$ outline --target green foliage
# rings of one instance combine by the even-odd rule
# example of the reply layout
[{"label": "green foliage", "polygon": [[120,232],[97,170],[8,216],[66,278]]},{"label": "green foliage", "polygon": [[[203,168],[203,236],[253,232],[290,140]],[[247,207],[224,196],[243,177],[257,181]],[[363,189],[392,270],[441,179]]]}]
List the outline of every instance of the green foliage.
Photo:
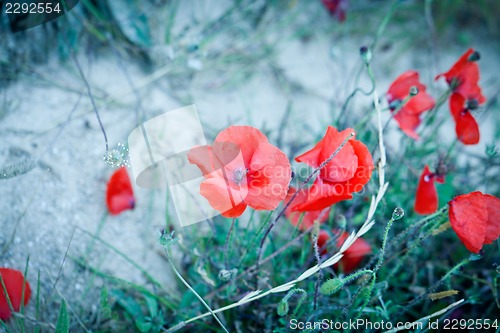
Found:
[{"label": "green foliage", "polygon": [[66,302],[63,300],[60,307],[59,314],[56,325],[55,333],[69,333],[69,329],[70,321],[68,312]]}]

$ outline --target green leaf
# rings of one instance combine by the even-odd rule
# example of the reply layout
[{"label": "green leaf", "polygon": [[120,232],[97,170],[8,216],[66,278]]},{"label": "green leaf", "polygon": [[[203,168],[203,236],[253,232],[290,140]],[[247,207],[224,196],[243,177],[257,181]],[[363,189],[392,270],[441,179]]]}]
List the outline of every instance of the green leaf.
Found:
[{"label": "green leaf", "polygon": [[70,323],[68,314],[66,302],[63,300],[61,304],[61,305],[56,325],[56,328],[55,333],[69,333],[69,323]]},{"label": "green leaf", "polygon": [[150,314],[153,318],[157,316],[158,314],[158,303],[156,299],[152,297],[146,296],[145,297],[148,309]]},{"label": "green leaf", "polygon": [[110,292],[115,299],[116,297],[116,302],[123,308],[124,308],[127,313],[133,317],[131,318],[142,318],[145,316],[142,312],[141,306],[131,297],[126,295],[123,291],[119,290],[111,290]]},{"label": "green leaf", "polygon": [[147,321],[141,320],[136,320],[135,322],[136,326],[139,330],[139,331],[144,333],[147,332],[151,331],[152,327],[152,323]]}]

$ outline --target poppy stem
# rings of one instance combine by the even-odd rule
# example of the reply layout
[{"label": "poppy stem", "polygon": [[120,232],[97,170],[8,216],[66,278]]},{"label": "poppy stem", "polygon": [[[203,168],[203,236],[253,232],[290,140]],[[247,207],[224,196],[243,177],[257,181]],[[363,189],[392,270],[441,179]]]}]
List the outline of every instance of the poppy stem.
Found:
[{"label": "poppy stem", "polygon": [[[315,286],[313,309],[316,310],[317,308],[317,299],[319,291],[320,284],[323,277],[323,273],[321,269],[318,271],[318,275],[317,280]],[[314,253],[317,263],[318,267],[322,263],[320,253],[319,254],[318,239],[317,233],[316,231],[313,237],[313,243]]]},{"label": "poppy stem", "polygon": [[373,268],[373,273],[376,273],[381,267],[383,263],[387,244],[388,235],[393,223],[395,219],[391,217],[386,226],[382,243],[381,251],[377,262],[374,269]]},{"label": "poppy stem", "polygon": [[383,263],[387,244],[388,235],[394,221],[398,219],[394,214],[388,222],[385,229],[383,238],[382,245],[378,260],[375,266],[371,272],[371,281],[369,286],[368,293],[365,297],[365,299],[358,313],[358,314],[354,320],[357,320],[363,312],[370,299],[370,297],[373,291],[377,277],[377,273],[380,269]]},{"label": "poppy stem", "polygon": [[227,270],[231,269],[229,267],[228,250],[229,240],[232,233],[233,229],[234,228],[236,219],[234,218],[233,217],[230,228],[226,237],[224,248],[225,258],[225,265]]}]

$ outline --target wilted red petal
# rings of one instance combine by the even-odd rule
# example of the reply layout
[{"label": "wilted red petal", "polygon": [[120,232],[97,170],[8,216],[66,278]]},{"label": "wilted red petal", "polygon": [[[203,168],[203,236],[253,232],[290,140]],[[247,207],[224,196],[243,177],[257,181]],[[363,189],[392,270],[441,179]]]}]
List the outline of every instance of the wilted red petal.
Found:
[{"label": "wilted red petal", "polygon": [[419,82],[419,76],[418,72],[409,70],[405,72],[398,77],[391,85],[388,90],[387,95],[389,102],[396,100],[403,100],[409,96],[410,87],[415,86],[419,92],[425,91],[425,86]]},{"label": "wilted red petal", "polygon": [[477,191],[467,194],[458,196],[449,202],[449,218],[451,226],[459,238],[468,250],[475,253],[479,253],[484,243],[485,239],[486,228],[488,217],[486,203],[481,192]]},{"label": "wilted red petal", "polygon": [[464,144],[469,145],[473,145],[479,143],[480,139],[480,134],[478,125],[476,121],[472,115],[468,112],[464,112],[464,113],[460,115],[457,119],[456,126],[456,130],[457,138]]},{"label": "wilted red petal", "polygon": [[421,122],[419,115],[415,115],[407,112],[402,108],[393,118],[397,121],[400,128],[405,134],[414,139],[417,140],[419,139],[419,135],[416,133],[416,129],[417,129]]},{"label": "wilted red petal", "polygon": [[410,114],[419,115],[431,109],[435,106],[435,101],[433,97],[427,93],[424,88],[424,90],[420,91],[417,95],[412,97],[405,105],[403,108]]},{"label": "wilted red petal", "polygon": [[438,206],[438,198],[433,175],[430,171],[428,166],[426,164],[420,177],[417,188],[414,206],[414,210],[419,214],[432,214],[437,210]]},{"label": "wilted red petal", "polygon": [[[24,276],[20,271],[8,268],[0,268],[0,275],[7,292],[8,298],[15,312],[19,312],[23,294],[23,287],[24,289],[24,305],[28,304],[31,294],[31,289],[29,283],[25,280]],[[11,316],[11,310],[2,284],[0,281],[0,320],[7,321]]]},{"label": "wilted red petal", "polygon": [[458,121],[457,120],[464,111],[465,109],[465,98],[461,95],[457,93],[453,93],[450,98],[449,103],[450,107],[450,111],[455,121],[456,122]]},{"label": "wilted red petal", "polygon": [[500,237],[500,199],[488,194],[484,194],[483,199],[485,202],[488,218],[486,224],[486,228],[484,244],[490,244]]},{"label": "wilted red petal", "polygon": [[434,99],[426,91],[426,87],[419,80],[419,74],[415,71],[407,71],[400,75],[391,85],[387,93],[387,98],[389,103],[396,101],[402,102],[409,97],[409,92],[412,87],[416,87],[418,91],[417,95],[411,97],[397,112],[394,117],[402,131],[407,135],[416,140],[419,138],[416,130],[421,121],[419,115],[433,108],[435,104]]},{"label": "wilted red petal", "polygon": [[469,59],[470,55],[475,51],[471,48],[469,48],[459,59],[450,69],[448,72],[443,73],[436,76],[436,80],[443,76],[445,77],[448,83],[451,83],[452,79],[458,77],[462,72],[469,61]]},{"label": "wilted red petal", "polygon": [[133,209],[135,206],[135,200],[131,183],[127,171],[125,167],[121,167],[114,172],[109,180],[107,185],[106,200],[108,210],[112,215],[116,215],[127,209]]},{"label": "wilted red petal", "polygon": [[458,140],[465,144],[470,144],[468,145],[477,144],[480,140],[480,134],[478,125],[476,121],[470,112],[465,106],[465,98],[461,95],[457,93],[453,93],[450,99],[450,111],[455,121],[456,125],[455,127]]},{"label": "wilted red petal", "polygon": [[486,99],[482,94],[481,89],[478,85],[480,75],[479,72],[479,67],[476,61],[469,60],[470,57],[474,52],[473,48],[469,48],[451,68],[448,72],[440,74],[435,78],[437,79],[444,76],[449,85],[454,85],[454,93],[458,93],[468,100],[473,99],[477,100],[479,104],[485,103]]}]

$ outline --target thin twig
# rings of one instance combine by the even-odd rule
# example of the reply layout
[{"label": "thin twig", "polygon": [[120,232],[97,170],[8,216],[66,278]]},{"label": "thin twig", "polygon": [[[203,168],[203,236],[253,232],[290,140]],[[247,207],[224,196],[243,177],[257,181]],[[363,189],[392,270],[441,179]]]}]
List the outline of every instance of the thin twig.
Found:
[{"label": "thin twig", "polygon": [[[79,73],[81,78],[86,86],[87,92],[91,101],[93,108],[95,114],[97,119],[105,141],[106,150],[107,154],[109,150],[108,144],[108,140],[107,135],[102,122],[91,90],[90,86],[84,74],[80,64],[74,52],[70,51],[71,55],[76,67],[77,67]],[[68,46],[69,48],[69,44],[68,42]]]}]

